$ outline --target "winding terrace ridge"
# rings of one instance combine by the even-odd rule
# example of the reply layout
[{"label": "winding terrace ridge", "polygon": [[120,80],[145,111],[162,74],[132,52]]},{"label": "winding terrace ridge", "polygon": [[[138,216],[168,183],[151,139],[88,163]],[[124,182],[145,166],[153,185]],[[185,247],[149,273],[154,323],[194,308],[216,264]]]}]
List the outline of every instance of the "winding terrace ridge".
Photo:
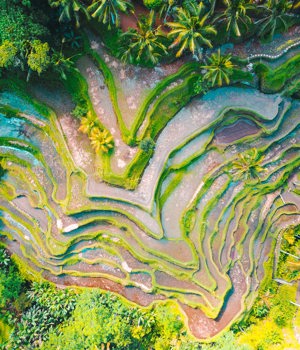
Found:
[{"label": "winding terrace ridge", "polygon": [[[84,135],[77,132],[78,125],[70,119],[71,98],[64,94],[64,109],[60,107],[54,95],[46,98],[47,91],[35,92],[40,101],[34,100],[20,88],[13,90],[3,83],[0,95],[0,154],[8,171],[0,185],[1,234],[9,250],[19,256],[30,269],[56,284],[95,287],[116,292],[141,305],[148,305],[157,300],[172,298],[178,301],[186,315],[191,332],[199,339],[211,338],[229,327],[251,304],[264,273],[264,263],[273,251],[275,239],[282,228],[299,222],[299,199],[292,189],[296,186],[292,180],[298,175],[300,163],[299,152],[300,136],[299,123],[300,103],[277,95],[265,95],[252,88],[229,87],[212,90],[204,96],[185,99],[164,122],[159,122],[160,110],[173,102],[174,94],[185,90],[193,76],[194,66],[190,64],[166,77],[164,71],[152,87],[146,86],[138,103],[136,119],[126,123],[126,110],[116,105],[126,83],[126,68],[118,78],[118,69],[110,70],[111,58],[102,60],[100,49],[96,55],[91,51],[78,62],[81,74],[86,80],[91,105],[103,124],[115,137],[115,150],[113,156],[95,157]],[[229,168],[238,155],[254,147],[263,154],[262,166],[264,170],[258,182],[236,179]],[[142,157],[136,143],[149,134],[156,142],[154,154],[145,163],[137,182],[130,190],[116,185],[117,179],[129,177],[124,165],[130,168],[136,156]],[[144,79],[145,72],[140,68],[135,80]],[[120,125],[121,117],[126,125],[125,136]],[[102,168],[110,162],[109,177]],[[121,105],[127,101],[132,108],[132,101],[125,97]],[[104,71],[114,72],[106,78]],[[113,87],[119,92],[113,98]],[[93,161],[85,162],[90,156]]]}]

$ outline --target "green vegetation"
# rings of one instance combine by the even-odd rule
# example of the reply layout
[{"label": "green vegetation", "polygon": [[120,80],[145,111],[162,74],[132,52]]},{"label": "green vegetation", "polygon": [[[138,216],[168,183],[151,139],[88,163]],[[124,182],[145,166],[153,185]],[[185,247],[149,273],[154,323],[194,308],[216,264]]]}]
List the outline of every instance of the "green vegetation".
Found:
[{"label": "green vegetation", "polygon": [[151,11],[148,17],[141,20],[137,22],[138,30],[131,30],[123,33],[121,37],[123,40],[121,56],[122,60],[132,63],[137,62],[146,62],[150,61],[154,65],[159,62],[159,58],[164,54],[167,54],[166,47],[163,43],[162,40],[161,34],[159,34],[159,28],[154,29],[155,15],[154,11]]},{"label": "green vegetation", "polygon": [[143,139],[140,143],[140,145],[139,145],[141,150],[142,150],[146,153],[152,153],[154,151],[155,147],[155,141],[154,143],[153,139],[149,138],[147,138]]},{"label": "green vegetation", "polygon": [[230,82],[230,76],[232,75],[234,66],[231,60],[231,55],[222,56],[219,49],[218,52],[211,55],[208,59],[208,65],[202,67],[208,71],[203,78],[209,84],[212,86],[216,85],[221,86],[225,83],[228,85]]},{"label": "green vegetation", "polygon": [[264,168],[261,165],[264,157],[259,153],[257,149],[253,148],[248,150],[243,153],[239,154],[237,159],[233,161],[230,165],[230,172],[236,180],[253,180],[260,181],[260,175],[264,172]]},{"label": "green vegetation", "polygon": [[152,9],[157,9],[161,7],[163,5],[164,1],[165,0],[143,0],[144,5],[151,10]]},{"label": "green vegetation", "polygon": [[50,6],[54,7],[58,7],[60,12],[59,18],[59,22],[69,22],[75,19],[76,27],[80,27],[80,16],[81,12],[83,14],[89,19],[89,14],[86,8],[81,2],[80,0],[50,0]]},{"label": "green vegetation", "polygon": [[105,130],[101,131],[98,127],[93,127],[90,132],[89,137],[90,135],[91,144],[97,153],[100,151],[107,153],[113,148],[113,139],[111,135],[110,136],[107,130]]},{"label": "green vegetation", "polygon": [[239,350],[248,350],[252,349],[248,345],[242,344],[238,344],[237,340],[235,338],[233,333],[229,332],[222,336],[219,341],[211,345],[204,345],[200,348],[203,350],[234,350],[232,349]]},{"label": "green vegetation", "polygon": [[254,5],[249,2],[245,0],[225,0],[226,7],[225,11],[216,17],[215,21],[221,23],[219,24],[225,23],[228,40],[232,36],[241,37],[242,33],[246,33],[249,28],[249,25],[252,21],[248,14],[251,9],[254,9]]},{"label": "green vegetation", "polygon": [[275,69],[271,69],[267,66],[263,64],[257,64],[255,68],[257,73],[260,78],[260,86],[262,91],[268,93],[273,93],[281,91],[284,87],[288,89],[291,82],[296,78],[299,73],[300,69],[300,55],[296,55],[289,59],[281,65]]},{"label": "green vegetation", "polygon": [[[270,284],[268,289],[261,293],[253,308],[249,321],[251,326],[239,335],[239,342],[251,345],[251,347],[255,349],[270,350],[281,348],[284,346],[297,346],[297,341],[291,333],[290,338],[285,336],[285,333],[293,328],[292,322],[296,312],[296,306],[289,302],[295,300],[296,287],[287,286],[283,285],[278,287],[275,285]],[[264,332],[260,332],[263,327]]]},{"label": "green vegetation", "polygon": [[298,258],[300,250],[299,233],[299,226],[291,226],[282,232],[282,238],[279,255],[279,259],[276,272],[276,276],[286,281],[290,282],[297,281],[300,276],[300,266]]},{"label": "green vegetation", "polygon": [[78,298],[77,304],[72,316],[67,322],[62,324],[56,331],[52,331],[49,336],[49,340],[43,344],[42,349],[53,349],[59,347],[66,349],[89,349],[93,348],[120,349],[176,349],[179,345],[181,348],[198,349],[197,342],[193,342],[183,333],[183,323],[177,310],[174,309],[172,304],[161,305],[148,309],[139,309],[126,304],[119,298],[109,293],[101,293],[97,291],[84,291]]},{"label": "green vegetation", "polygon": [[107,25],[109,30],[113,27],[118,27],[120,24],[120,19],[119,12],[125,12],[132,8],[131,2],[124,0],[93,0],[91,5],[87,8],[93,18],[96,18],[104,24]]},{"label": "green vegetation", "polygon": [[189,49],[193,55],[195,54],[201,57],[202,53],[203,47],[212,47],[212,43],[210,38],[217,33],[214,26],[207,24],[208,14],[204,15],[202,3],[197,4],[193,2],[192,3],[183,8],[179,8],[176,13],[175,22],[169,22],[168,25],[171,29],[170,33],[168,35],[169,37],[175,39],[170,47],[180,46],[180,49],[176,52],[176,57],[179,57],[183,54],[184,50]]},{"label": "green vegetation", "polygon": [[263,10],[264,10],[263,18],[258,21],[257,23],[260,27],[258,34],[259,37],[267,37],[270,39],[272,39],[277,29],[282,28],[285,30],[287,30],[289,24],[289,20],[291,16],[292,16],[290,12],[291,6],[291,2],[283,0],[270,0],[265,3]]}]

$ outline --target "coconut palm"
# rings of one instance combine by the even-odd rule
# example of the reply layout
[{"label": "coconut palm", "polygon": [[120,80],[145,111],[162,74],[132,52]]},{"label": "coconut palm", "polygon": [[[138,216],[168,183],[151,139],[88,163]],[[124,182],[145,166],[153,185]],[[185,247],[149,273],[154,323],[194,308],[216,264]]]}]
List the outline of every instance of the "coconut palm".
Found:
[{"label": "coconut palm", "polygon": [[226,7],[225,11],[219,15],[215,18],[214,22],[225,23],[226,25],[226,31],[228,36],[228,40],[232,35],[234,35],[240,38],[242,29],[247,29],[249,24],[251,23],[251,18],[247,15],[247,11],[255,7],[246,0],[224,0]]},{"label": "coconut palm", "polygon": [[148,17],[145,20],[141,20],[137,22],[138,30],[129,29],[131,30],[122,34],[125,44],[121,50],[123,52],[121,57],[123,61],[131,62],[135,61],[139,62],[143,56],[144,60],[148,60],[154,64],[156,64],[161,56],[167,53],[165,45],[161,42],[162,36],[159,28],[153,29],[155,21],[154,11],[151,11]]},{"label": "coconut palm", "polygon": [[78,130],[85,134],[90,135],[91,132],[93,128],[97,126],[97,121],[96,117],[92,117],[88,115],[88,116],[82,118],[80,126]]},{"label": "coconut palm", "polygon": [[99,127],[94,127],[91,131],[89,137],[90,138],[92,147],[94,148],[97,153],[101,151],[105,153],[108,153],[113,147],[114,146],[113,141],[113,137],[109,133],[107,130],[100,130]]},{"label": "coconut palm", "polygon": [[209,36],[218,34],[214,26],[206,24],[209,14],[202,15],[204,6],[200,2],[197,6],[194,2],[189,5],[189,10],[186,8],[178,8],[176,14],[176,18],[175,22],[168,22],[167,24],[172,30],[167,36],[175,39],[170,47],[171,48],[180,45],[180,48],[176,54],[176,58],[177,57],[181,56],[184,50],[189,49],[193,54],[197,54],[200,56],[202,53],[203,47],[213,47]]},{"label": "coconut palm", "polygon": [[264,17],[256,22],[259,29],[258,34],[259,37],[268,37],[272,39],[275,33],[278,28],[283,27],[286,31],[288,28],[288,19],[295,16],[293,15],[295,14],[289,13],[291,6],[290,2],[285,0],[269,0],[266,4],[260,7],[265,12]]},{"label": "coconut palm", "polygon": [[62,22],[67,21],[65,22],[71,21],[74,17],[76,25],[78,28],[80,25],[80,13],[82,13],[88,18],[89,18],[89,14],[84,4],[82,4],[80,0],[50,0],[50,5],[53,7],[59,7],[61,11],[59,18],[59,21]]},{"label": "coconut palm", "polygon": [[219,49],[218,52],[211,55],[208,59],[208,65],[202,66],[208,71],[204,76],[204,80],[207,80],[212,86],[216,85],[221,86],[225,83],[228,85],[230,82],[230,77],[233,71],[234,66],[231,60],[231,56],[230,54],[222,56]]},{"label": "coconut palm", "polygon": [[230,172],[236,180],[254,180],[252,179],[260,180],[260,176],[265,170],[261,165],[264,158],[258,151],[256,148],[252,148],[238,155],[238,158],[233,161],[230,165]]},{"label": "coconut palm", "polygon": [[119,12],[125,12],[129,9],[133,8],[131,2],[124,0],[93,0],[92,4],[87,8],[93,18],[97,18],[101,22],[108,25],[108,29],[111,29],[113,27],[119,27],[120,23],[120,19]]}]

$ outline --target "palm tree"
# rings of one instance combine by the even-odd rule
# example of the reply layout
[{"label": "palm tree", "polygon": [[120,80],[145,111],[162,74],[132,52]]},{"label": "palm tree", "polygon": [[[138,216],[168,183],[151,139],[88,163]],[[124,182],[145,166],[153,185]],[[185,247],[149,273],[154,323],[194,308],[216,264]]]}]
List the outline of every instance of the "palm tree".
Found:
[{"label": "palm tree", "polygon": [[[172,14],[172,11],[178,7],[182,6],[183,5],[189,12],[189,7],[195,3],[192,0],[191,2],[179,0],[162,0],[162,2],[159,8],[159,14],[160,18],[164,17],[164,21],[165,23],[167,17]],[[204,5],[211,16],[214,13],[216,4],[216,0],[208,0],[206,1],[200,0],[199,3],[202,7]]]},{"label": "palm tree", "polygon": [[226,10],[215,18],[214,22],[224,23],[226,24],[226,28],[228,39],[234,34],[235,36],[240,37],[242,29],[247,29],[249,24],[251,23],[251,18],[247,15],[247,11],[255,7],[246,0],[223,0],[226,6]]},{"label": "palm tree", "polygon": [[113,137],[111,136],[107,130],[101,130],[97,127],[94,127],[91,131],[89,137],[90,138],[92,147],[94,148],[97,153],[101,151],[105,153],[109,153],[109,150],[113,149],[114,144],[113,143]]},{"label": "palm tree", "polygon": [[231,55],[229,54],[221,57],[220,48],[217,53],[213,53],[208,59],[208,65],[202,67],[208,70],[204,76],[204,80],[206,80],[214,87],[216,83],[218,86],[222,86],[224,82],[228,85],[230,82],[230,76],[232,75],[234,66],[231,60]]},{"label": "palm tree", "polygon": [[208,36],[218,34],[213,25],[205,25],[208,18],[208,13],[202,16],[203,8],[203,4],[199,3],[197,6],[194,2],[189,5],[189,10],[185,8],[178,8],[176,15],[176,21],[167,23],[172,30],[168,35],[168,37],[175,38],[170,48],[181,45],[179,50],[176,55],[176,57],[180,57],[185,49],[189,49],[193,54],[198,54],[199,56],[202,54],[203,46],[212,47],[211,41]]},{"label": "palm tree", "polygon": [[288,24],[287,19],[294,16],[294,14],[289,13],[291,6],[289,1],[285,0],[269,0],[264,6],[260,6],[265,12],[264,17],[256,22],[259,29],[258,34],[259,37],[264,37],[268,36],[271,40],[274,35],[276,30],[282,26],[283,26],[284,30],[288,30]]},{"label": "palm tree", "polygon": [[82,118],[80,126],[78,130],[85,134],[90,135],[93,128],[96,127],[97,127],[97,121],[96,117],[92,117],[88,115],[88,116]]},{"label": "palm tree", "polygon": [[104,24],[108,24],[108,29],[111,29],[113,27],[119,27],[120,21],[119,12],[125,12],[129,9],[133,8],[131,2],[124,0],[93,0],[92,4],[88,7],[88,11],[91,13],[93,18],[96,18]]},{"label": "palm tree", "polygon": [[167,17],[171,14],[172,11],[176,6],[178,4],[178,0],[163,0],[161,5],[159,9],[159,14],[160,18],[164,17],[164,22],[165,22]]},{"label": "palm tree", "polygon": [[123,61],[131,62],[135,61],[139,62],[143,56],[144,60],[148,60],[154,64],[156,64],[161,56],[167,53],[165,45],[161,41],[162,35],[160,32],[159,28],[153,29],[155,21],[154,11],[151,11],[147,19],[137,22],[138,30],[134,30],[132,29],[122,35],[125,42],[123,49],[123,53],[121,57]]},{"label": "palm tree", "polygon": [[71,21],[74,17],[76,24],[78,28],[80,25],[80,13],[83,13],[89,20],[89,14],[84,4],[82,4],[80,0],[50,0],[50,5],[53,7],[59,7],[61,11],[59,19],[60,22],[69,21]]},{"label": "palm tree", "polygon": [[230,165],[230,172],[236,180],[250,180],[255,179],[260,180],[260,174],[264,172],[265,170],[261,165],[264,158],[258,151],[256,148],[252,148],[238,155],[238,158],[233,161]]}]

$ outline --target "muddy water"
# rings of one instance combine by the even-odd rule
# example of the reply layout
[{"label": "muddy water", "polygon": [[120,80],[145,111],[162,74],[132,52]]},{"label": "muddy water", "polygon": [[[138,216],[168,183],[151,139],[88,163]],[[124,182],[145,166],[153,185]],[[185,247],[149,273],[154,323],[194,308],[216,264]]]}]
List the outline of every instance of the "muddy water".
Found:
[{"label": "muddy water", "polygon": [[200,310],[195,309],[183,304],[180,305],[188,317],[188,323],[191,331],[197,338],[201,339],[205,339],[213,336],[217,334],[242,312],[243,309],[242,304],[242,298],[246,290],[246,283],[245,278],[238,264],[235,264],[229,272],[229,276],[232,282],[233,288],[232,292],[228,295],[227,300],[224,305],[222,311],[220,315],[217,319],[210,319]]},{"label": "muddy water", "polygon": [[157,300],[163,300],[166,298],[164,296],[155,294],[148,294],[144,292],[140,289],[136,287],[127,287],[105,278],[77,277],[65,275],[67,276],[56,277],[47,273],[43,273],[44,277],[50,280],[59,286],[75,286],[90,287],[94,287],[113,292],[115,292],[125,297],[125,298],[142,306],[148,306],[153,302]]},{"label": "muddy water", "polygon": [[230,144],[246,136],[257,134],[260,130],[260,129],[255,123],[250,120],[246,120],[242,118],[241,119],[231,125],[227,126],[221,128],[216,130],[215,135],[215,140],[216,144],[222,145],[223,144]]}]

